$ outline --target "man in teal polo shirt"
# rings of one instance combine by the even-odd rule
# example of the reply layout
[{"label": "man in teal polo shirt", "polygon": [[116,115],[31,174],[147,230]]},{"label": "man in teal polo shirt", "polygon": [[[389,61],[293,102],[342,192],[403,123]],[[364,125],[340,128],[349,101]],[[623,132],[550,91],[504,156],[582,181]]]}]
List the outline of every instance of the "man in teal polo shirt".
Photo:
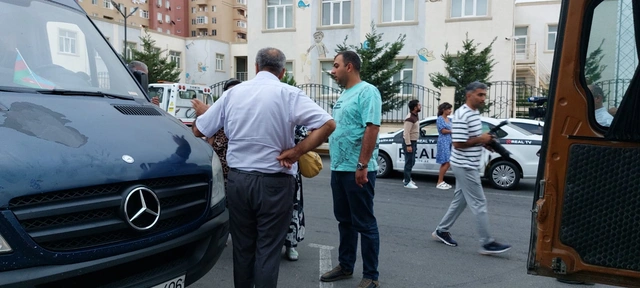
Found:
[{"label": "man in teal polo shirt", "polygon": [[363,260],[363,278],[358,287],[374,288],[379,287],[378,278],[379,232],[373,209],[374,190],[376,177],[378,148],[377,147],[379,127],[381,123],[382,106],[381,95],[376,87],[360,79],[360,72],[361,61],[357,54],[351,51],[340,52],[335,58],[332,73],[337,81],[345,90],[333,107],[333,116],[336,123],[336,129],[329,139],[331,163],[331,185],[333,194],[334,214],[339,223],[340,242],[339,249],[339,265],[321,276],[321,281],[329,282],[352,277],[357,253],[358,232],[362,242],[361,252]]}]

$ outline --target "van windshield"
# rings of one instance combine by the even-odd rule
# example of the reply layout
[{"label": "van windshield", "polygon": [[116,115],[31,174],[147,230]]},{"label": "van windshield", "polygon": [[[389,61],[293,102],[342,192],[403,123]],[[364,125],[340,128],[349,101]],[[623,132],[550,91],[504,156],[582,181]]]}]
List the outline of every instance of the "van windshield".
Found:
[{"label": "van windshield", "polygon": [[43,90],[63,89],[68,90],[94,92],[131,96],[135,98],[145,98],[145,96],[118,57],[90,21],[84,13],[53,2],[38,0],[0,0],[0,22],[5,29],[0,29],[0,88],[7,91],[13,88]]}]

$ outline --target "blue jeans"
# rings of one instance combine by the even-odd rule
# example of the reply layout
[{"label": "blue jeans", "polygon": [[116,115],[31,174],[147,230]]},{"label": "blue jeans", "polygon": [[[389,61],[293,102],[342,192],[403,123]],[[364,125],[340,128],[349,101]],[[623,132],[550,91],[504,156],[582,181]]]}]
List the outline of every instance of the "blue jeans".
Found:
[{"label": "blue jeans", "polygon": [[374,215],[373,206],[374,191],[376,176],[376,172],[368,172],[367,177],[369,182],[360,187],[355,183],[355,172],[344,172],[332,171],[331,176],[331,186],[333,194],[334,214],[339,224],[340,241],[339,250],[339,262],[342,268],[347,271],[354,271],[354,267],[356,259],[358,242],[358,232],[361,236],[361,251],[363,262],[363,277],[378,281],[378,259],[380,242],[377,221]]},{"label": "blue jeans", "polygon": [[404,185],[408,184],[411,180],[411,173],[412,169],[415,164],[417,149],[417,141],[411,141],[412,152],[407,152],[407,147],[406,143],[403,142],[403,149],[405,161],[404,172]]}]

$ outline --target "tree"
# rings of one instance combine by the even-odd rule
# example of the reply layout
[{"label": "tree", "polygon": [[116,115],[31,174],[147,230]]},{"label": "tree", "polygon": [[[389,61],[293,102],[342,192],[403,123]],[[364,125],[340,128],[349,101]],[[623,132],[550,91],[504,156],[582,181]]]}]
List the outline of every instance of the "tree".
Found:
[{"label": "tree", "polygon": [[[475,81],[479,81],[488,85],[488,81],[491,75],[495,62],[492,55],[492,46],[496,40],[495,37],[487,47],[479,49],[480,44],[468,38],[468,32],[466,38],[463,42],[462,51],[459,51],[454,54],[449,53],[448,48],[448,42],[445,46],[445,51],[441,58],[446,66],[446,75],[439,72],[429,74],[433,86],[439,89],[446,86],[455,87],[455,98],[454,109],[462,106],[466,101],[466,97],[464,93],[465,86]],[[490,108],[490,103],[487,103],[482,112]]]},{"label": "tree", "polygon": [[585,69],[585,77],[588,84],[592,84],[598,82],[602,77],[602,72],[606,69],[607,65],[601,65],[600,63],[604,56],[602,46],[605,40],[604,38],[598,47],[598,48],[590,53],[589,54],[586,60]]},{"label": "tree", "polygon": [[289,73],[285,73],[284,77],[281,80],[281,82],[286,83],[292,86],[297,86],[297,84],[294,77],[291,75],[290,77]]},{"label": "tree", "polygon": [[397,55],[399,54],[404,45],[406,38],[406,34],[400,34],[395,42],[389,43],[381,44],[383,34],[376,33],[375,24],[371,23],[372,32],[365,35],[366,42],[359,45],[347,45],[348,35],[344,40],[342,44],[337,45],[336,52],[351,50],[355,52],[359,55],[362,62],[360,72],[361,79],[377,87],[381,95],[382,103],[382,113],[395,110],[403,106],[407,100],[396,96],[401,89],[402,83],[404,79],[398,79],[394,81],[393,76],[401,71],[404,67],[403,61],[396,60]]},{"label": "tree", "polygon": [[161,50],[155,47],[155,41],[151,37],[149,33],[143,37],[140,37],[142,44],[142,51],[132,50],[132,59],[145,63],[148,67],[149,73],[148,78],[150,83],[156,83],[160,80],[171,82],[180,82],[180,75],[181,71],[177,68],[177,64],[171,61],[169,61],[167,56],[161,56],[167,50]]}]

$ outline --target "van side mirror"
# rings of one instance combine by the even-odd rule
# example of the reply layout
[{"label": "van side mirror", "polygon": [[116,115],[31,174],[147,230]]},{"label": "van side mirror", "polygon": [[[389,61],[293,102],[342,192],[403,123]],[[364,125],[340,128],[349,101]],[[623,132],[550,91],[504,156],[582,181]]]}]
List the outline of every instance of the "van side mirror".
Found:
[{"label": "van side mirror", "polygon": [[142,87],[145,93],[148,95],[148,88],[149,84],[148,75],[140,71],[133,71],[133,74],[136,79],[140,84]]}]

